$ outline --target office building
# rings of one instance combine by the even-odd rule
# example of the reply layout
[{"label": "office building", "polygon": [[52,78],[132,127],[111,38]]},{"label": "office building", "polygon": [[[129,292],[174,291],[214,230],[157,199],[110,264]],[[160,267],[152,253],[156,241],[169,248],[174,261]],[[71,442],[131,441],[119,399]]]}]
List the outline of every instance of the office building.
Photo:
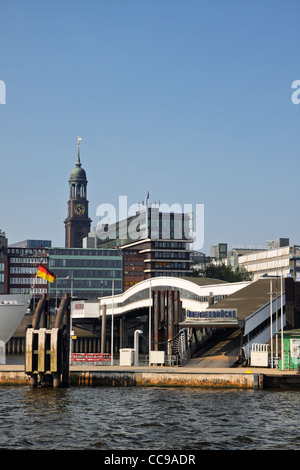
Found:
[{"label": "office building", "polygon": [[107,295],[111,295],[114,286],[114,293],[121,293],[123,290],[123,273],[122,256],[118,250],[106,249],[62,248],[51,248],[49,251],[49,268],[56,276],[55,282],[49,285],[49,297],[60,299],[66,292],[74,297],[92,300]]},{"label": "office building", "polygon": [[238,265],[243,267],[249,272],[253,273],[253,280],[256,280],[263,276],[278,276],[282,274],[285,277],[292,277],[296,280],[300,280],[300,246],[296,245],[288,245],[289,239],[279,239],[273,242],[268,242],[268,246],[272,248],[245,254],[238,257]]},{"label": "office building", "polygon": [[47,285],[47,281],[41,278],[36,278],[36,274],[40,263],[41,264],[48,268],[49,251],[50,241],[40,240],[26,240],[8,246],[7,251],[8,268],[7,293],[13,294],[20,293],[33,293],[34,296],[40,296],[48,293]]},{"label": "office building", "polygon": [[[97,229],[89,233],[84,246],[93,246],[99,248],[118,248],[124,256],[124,290],[141,280],[153,277],[164,276],[185,277],[191,275],[191,255],[190,245],[192,241],[190,234],[192,229],[192,214],[180,213],[165,213],[160,211],[158,207],[143,207],[136,215],[112,224],[98,225]],[[135,257],[132,267],[137,269],[125,269],[130,266],[129,256],[133,256],[133,252]]]}]

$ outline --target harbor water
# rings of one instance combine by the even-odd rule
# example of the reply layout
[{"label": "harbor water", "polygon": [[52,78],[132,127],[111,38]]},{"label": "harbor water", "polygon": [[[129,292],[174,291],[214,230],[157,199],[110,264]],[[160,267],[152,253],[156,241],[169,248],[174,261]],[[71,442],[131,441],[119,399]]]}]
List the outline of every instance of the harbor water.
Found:
[{"label": "harbor water", "polygon": [[24,386],[0,386],[0,450],[143,450],[172,450],[176,451],[209,450],[300,450],[300,392],[291,390],[278,391],[234,390],[151,387],[147,388],[131,387],[71,387],[64,389],[42,388],[34,389]]}]

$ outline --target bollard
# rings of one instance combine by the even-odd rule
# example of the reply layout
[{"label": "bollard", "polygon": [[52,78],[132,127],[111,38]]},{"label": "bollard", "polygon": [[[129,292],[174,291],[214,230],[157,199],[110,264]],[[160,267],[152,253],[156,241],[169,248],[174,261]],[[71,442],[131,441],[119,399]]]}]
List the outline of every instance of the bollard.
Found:
[{"label": "bollard", "polygon": [[[37,329],[29,328],[26,331],[25,373],[30,376],[30,384],[31,388],[35,388],[39,385],[47,385],[52,384],[54,388],[61,386],[69,386],[70,336],[70,299],[68,293],[60,304],[59,313],[56,323],[57,327],[51,329],[39,328],[40,316],[44,310],[44,302],[41,302],[35,312],[34,325]],[[45,297],[41,300],[46,301]]]}]

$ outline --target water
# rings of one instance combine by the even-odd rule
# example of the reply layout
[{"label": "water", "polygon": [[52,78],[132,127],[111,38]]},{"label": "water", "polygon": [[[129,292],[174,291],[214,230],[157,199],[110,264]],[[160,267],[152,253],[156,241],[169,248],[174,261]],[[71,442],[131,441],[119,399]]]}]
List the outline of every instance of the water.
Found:
[{"label": "water", "polygon": [[72,387],[65,389],[31,389],[26,386],[1,386],[0,391],[0,450],[8,449],[21,450],[108,450],[186,450],[300,450],[300,393],[292,390],[282,391],[208,390],[189,388],[176,388],[100,387],[96,388]]}]

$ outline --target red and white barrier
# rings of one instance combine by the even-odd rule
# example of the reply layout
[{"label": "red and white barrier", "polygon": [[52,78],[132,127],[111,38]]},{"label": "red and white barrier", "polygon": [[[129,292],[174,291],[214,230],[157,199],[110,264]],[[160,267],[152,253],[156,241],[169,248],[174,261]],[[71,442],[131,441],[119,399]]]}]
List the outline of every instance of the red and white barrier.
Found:
[{"label": "red and white barrier", "polygon": [[111,363],[111,355],[108,353],[72,353],[71,356],[71,365],[110,365]]}]

